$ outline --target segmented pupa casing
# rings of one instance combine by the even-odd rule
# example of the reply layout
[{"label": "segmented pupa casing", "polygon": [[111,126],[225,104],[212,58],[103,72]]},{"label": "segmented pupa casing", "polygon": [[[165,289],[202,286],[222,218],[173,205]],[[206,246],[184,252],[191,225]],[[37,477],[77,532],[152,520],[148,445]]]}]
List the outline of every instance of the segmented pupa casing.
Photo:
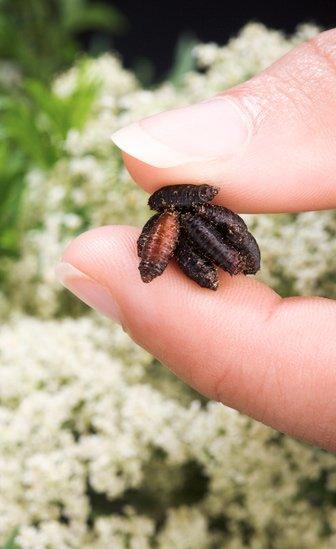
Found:
[{"label": "segmented pupa casing", "polygon": [[148,201],[148,205],[152,210],[161,211],[165,209],[173,209],[180,210],[194,208],[201,204],[211,201],[217,194],[219,189],[209,185],[187,185],[176,185],[166,186],[159,189],[151,195]]},{"label": "segmented pupa casing", "polygon": [[224,207],[210,204],[202,204],[197,212],[201,217],[214,224],[218,231],[222,233],[226,241],[232,244],[241,254],[245,262],[244,274],[255,274],[260,268],[260,249],[254,237],[249,231],[247,226],[241,217],[232,211]]},{"label": "segmented pupa casing", "polygon": [[226,243],[224,238],[216,228],[212,224],[196,214],[187,213],[182,216],[182,225],[190,241],[194,243],[201,254],[217,265],[221,267],[230,274],[233,275],[243,272],[245,265],[241,255],[234,247]]},{"label": "segmented pupa casing", "polygon": [[161,214],[157,213],[150,217],[145,224],[137,241],[137,249],[138,257],[142,258],[141,257],[143,248],[149,237],[152,229],[156,221],[160,216]]},{"label": "segmented pupa casing", "polygon": [[144,233],[142,232],[138,241],[138,249],[140,253],[141,260],[139,265],[139,269],[142,280],[147,283],[162,274],[174,252],[178,240],[180,223],[179,225],[178,213],[167,211],[159,215],[155,219],[151,218],[151,222]]},{"label": "segmented pupa casing", "polygon": [[174,256],[179,266],[184,273],[202,287],[214,290],[217,290],[218,286],[218,274],[216,266],[209,260],[201,256],[192,246],[188,241],[187,236],[183,230],[181,230],[179,242],[175,250]]}]

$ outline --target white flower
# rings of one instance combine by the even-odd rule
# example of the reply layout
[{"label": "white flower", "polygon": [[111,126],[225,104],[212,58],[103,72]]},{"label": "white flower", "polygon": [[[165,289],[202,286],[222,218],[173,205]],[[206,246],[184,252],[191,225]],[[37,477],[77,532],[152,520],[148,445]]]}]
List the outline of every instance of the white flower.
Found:
[{"label": "white flower", "polygon": [[196,547],[200,549],[204,549],[209,547],[209,541],[207,520],[199,510],[186,507],[182,507],[177,509],[172,509],[169,513],[164,527],[158,538],[158,545],[160,549],[169,549],[176,546],[180,549],[193,549]]},{"label": "white flower", "polygon": [[[28,549],[39,547],[151,547],[154,539],[160,547],[210,547],[218,538],[229,546],[243,544],[242,521],[251,527],[251,545],[267,545],[269,532],[276,528],[279,544],[290,545],[297,535],[304,536],[305,547],[315,547],[319,544],[321,510],[304,497],[304,487],[314,486],[324,474],[330,479],[324,490],[333,490],[335,462],[332,456],[276,434],[270,429],[216,403],[202,407],[200,402],[191,400],[187,389],[174,390],[178,382],[166,373],[160,391],[154,387],[149,355],[134,345],[121,330],[94,316],[75,319],[44,321],[20,315],[0,330],[0,439],[0,544],[19,526],[18,543]],[[327,499],[323,509],[324,522],[331,525],[335,510]],[[177,507],[175,500],[188,500],[196,488],[194,505]],[[230,530],[213,530],[211,523],[230,523]],[[155,532],[156,517],[165,520],[160,531]],[[142,504],[149,517],[142,516]],[[160,365],[154,368],[160,374]],[[105,518],[98,516],[104,510]]]}]

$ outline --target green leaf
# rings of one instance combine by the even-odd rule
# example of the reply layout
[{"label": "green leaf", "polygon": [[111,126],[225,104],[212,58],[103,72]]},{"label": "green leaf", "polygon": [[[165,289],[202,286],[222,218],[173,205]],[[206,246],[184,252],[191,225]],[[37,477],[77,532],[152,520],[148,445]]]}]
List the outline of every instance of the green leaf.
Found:
[{"label": "green leaf", "polygon": [[84,31],[104,31],[110,36],[125,29],[126,23],[125,19],[117,9],[106,2],[96,2],[89,0],[2,0],[0,16],[0,57],[15,63],[26,76],[37,78],[45,82],[49,82],[53,75],[73,63],[80,49],[78,34]]},{"label": "green leaf", "polygon": [[79,70],[79,76],[72,92],[63,97],[59,96],[38,80],[30,79],[24,82],[22,90],[11,97],[4,95],[0,96],[0,114],[1,118],[0,137],[0,254],[13,255],[18,253],[20,239],[18,223],[23,194],[25,189],[26,174],[32,169],[49,170],[64,154],[64,142],[70,129],[83,129],[92,111],[93,103],[99,90],[99,83],[87,80],[84,63],[83,68]]},{"label": "green leaf", "polygon": [[[102,3],[96,3],[91,5],[83,2],[75,2],[67,1],[67,16],[64,22],[67,29],[72,32],[82,32],[91,29],[103,30],[117,32],[125,29],[126,24],[126,20],[122,14],[114,7],[106,5]],[[82,4],[82,7],[77,6],[75,4]]]},{"label": "green leaf", "polygon": [[194,69],[195,67],[195,62],[192,53],[193,49],[197,43],[197,41],[193,35],[189,34],[183,34],[179,39],[175,50],[173,67],[168,75],[168,79],[177,87],[183,83],[183,79],[186,73]]},{"label": "green leaf", "polygon": [[21,199],[24,189],[24,172],[26,168],[24,157],[17,151],[13,151],[5,141],[0,141],[0,193],[1,197],[0,206],[0,254],[16,255],[18,247],[18,230],[17,223],[19,215]]},{"label": "green leaf", "polygon": [[86,82],[84,78],[80,77],[72,93],[64,97],[59,97],[43,83],[36,80],[30,79],[25,82],[21,94],[14,98],[4,98],[0,104],[0,108],[3,112],[2,117],[2,136],[9,139],[10,143],[26,155],[28,164],[43,168],[51,167],[63,153],[63,145],[69,130],[83,128],[92,110],[93,103],[97,95],[99,87],[98,83]]}]

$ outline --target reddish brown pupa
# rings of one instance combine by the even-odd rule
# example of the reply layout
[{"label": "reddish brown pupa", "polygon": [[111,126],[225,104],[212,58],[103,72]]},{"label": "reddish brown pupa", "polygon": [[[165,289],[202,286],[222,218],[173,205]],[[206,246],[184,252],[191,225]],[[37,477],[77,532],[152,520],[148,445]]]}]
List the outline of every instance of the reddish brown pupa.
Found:
[{"label": "reddish brown pupa", "polygon": [[168,211],[157,216],[153,216],[150,223],[146,224],[138,240],[138,249],[141,259],[139,269],[142,280],[147,283],[151,281],[156,277],[162,274],[174,252],[178,240],[179,232],[179,221],[177,213]]},{"label": "reddish brown pupa", "polygon": [[156,221],[160,218],[161,214],[157,213],[148,219],[144,226],[140,235],[137,241],[137,249],[138,257],[142,258],[142,251],[151,233],[151,231]]}]

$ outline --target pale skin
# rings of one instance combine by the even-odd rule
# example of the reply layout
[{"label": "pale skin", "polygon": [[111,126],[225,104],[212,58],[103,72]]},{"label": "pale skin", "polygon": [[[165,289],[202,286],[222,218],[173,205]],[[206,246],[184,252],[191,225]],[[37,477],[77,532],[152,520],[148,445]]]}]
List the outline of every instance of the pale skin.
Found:
[{"label": "pale skin", "polygon": [[[211,399],[215,399],[285,433],[332,451],[336,450],[336,304],[332,300],[316,297],[282,298],[271,289],[252,277],[221,275],[219,291],[214,292],[200,288],[185,277],[172,262],[161,277],[146,285],[139,277],[136,244],[140,229],[124,226],[108,226],[86,232],[70,243],[62,259],[79,271],[58,270],[63,283],[86,302],[119,321],[132,338],[166,365],[183,380]],[[123,149],[125,164],[134,180],[149,193],[166,184],[183,183],[210,183],[221,189],[215,202],[240,212],[287,212],[336,208],[336,30],[331,30],[294,50],[261,74],[240,86],[227,91],[214,102],[203,103],[201,107],[165,113],[140,122],[141,131],[150,137],[137,145],[138,128],[125,131],[114,140]],[[227,134],[236,121],[225,112],[226,97],[240,112],[242,128],[232,127],[233,143],[225,144]],[[98,303],[94,293],[96,283],[104,289],[107,301]],[[92,296],[85,290],[81,272],[92,285]]]}]

